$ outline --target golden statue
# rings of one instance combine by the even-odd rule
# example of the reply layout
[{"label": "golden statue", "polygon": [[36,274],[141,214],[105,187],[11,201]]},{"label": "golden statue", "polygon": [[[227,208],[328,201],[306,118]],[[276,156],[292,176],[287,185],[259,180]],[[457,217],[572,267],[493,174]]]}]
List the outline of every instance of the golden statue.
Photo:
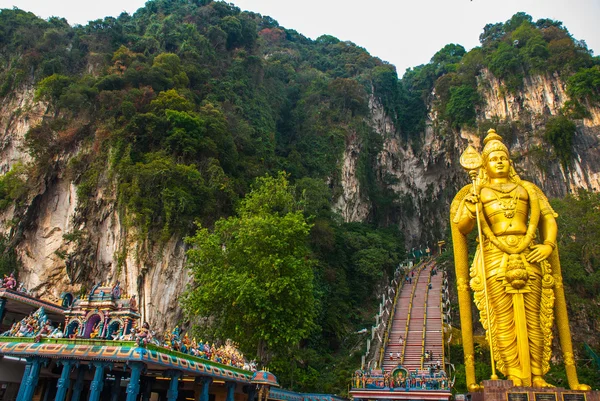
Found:
[{"label": "golden statue", "polygon": [[[461,164],[468,171],[473,183],[461,189],[452,203],[450,213],[466,371],[467,385],[472,392],[481,389],[475,378],[471,307],[471,290],[480,315],[480,320],[486,332],[492,358],[492,379],[497,379],[496,368],[517,386],[552,387],[543,378],[548,371],[551,354],[552,327],[555,317],[570,388],[576,390],[590,390],[589,386],[579,383],[576,372],[556,241],[557,233],[556,215],[542,191],[532,183],[521,180],[512,166],[508,149],[494,130],[489,130],[484,142],[484,147],[481,157],[470,145],[461,158]],[[469,269],[466,236],[477,226],[479,246]]]}]

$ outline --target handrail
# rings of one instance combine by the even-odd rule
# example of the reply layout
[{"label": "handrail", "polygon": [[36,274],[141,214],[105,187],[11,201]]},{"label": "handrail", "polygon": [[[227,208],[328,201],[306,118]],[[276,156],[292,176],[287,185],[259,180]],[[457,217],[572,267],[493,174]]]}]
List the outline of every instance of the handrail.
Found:
[{"label": "handrail", "polygon": [[[445,369],[445,340],[444,321],[444,317],[443,298],[440,292],[440,314],[441,318],[440,325],[441,323],[442,345],[442,369]],[[441,293],[444,289],[443,280],[440,290]],[[444,277],[446,273],[445,272],[445,268],[442,272],[442,277]]]},{"label": "handrail", "polygon": [[389,332],[391,331],[391,327],[390,327],[393,322],[393,317],[395,313],[396,306],[401,287],[403,286],[403,280],[399,280],[396,290],[393,303],[392,304],[391,311],[389,314],[388,319],[384,333],[380,350],[379,365],[383,371],[383,361],[385,353],[385,349],[389,341]]},{"label": "handrail", "polygon": [[411,292],[407,317],[405,329],[405,334],[402,349],[401,364],[404,365],[406,347],[407,345],[409,330],[410,323],[412,311],[414,296],[419,279],[422,271],[426,265],[426,261],[423,261],[418,269],[416,278],[413,285]]},{"label": "handrail", "polygon": [[430,272],[427,284],[425,296],[424,307],[424,315],[422,333],[422,346],[421,359],[420,368],[423,369],[424,367],[425,343],[426,339],[427,315],[428,297],[430,292],[429,288],[431,283],[431,270]]}]

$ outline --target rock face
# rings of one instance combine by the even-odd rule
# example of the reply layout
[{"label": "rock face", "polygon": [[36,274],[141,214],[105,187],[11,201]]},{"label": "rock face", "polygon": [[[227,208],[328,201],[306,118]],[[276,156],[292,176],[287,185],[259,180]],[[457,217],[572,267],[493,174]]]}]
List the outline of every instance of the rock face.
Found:
[{"label": "rock face", "polygon": [[[125,223],[123,214],[117,207],[113,179],[108,175],[100,179],[101,184],[83,208],[74,179],[66,173],[69,160],[86,149],[76,148],[51,161],[50,173],[38,179],[25,204],[5,210],[1,216],[3,233],[14,241],[23,268],[20,274],[27,287],[44,297],[57,300],[64,291],[76,293],[99,282],[120,283],[125,293],[138,298],[143,318],[159,331],[174,326],[182,317],[178,301],[190,279],[184,266],[186,248],[181,238],[173,237],[158,245]],[[409,144],[403,139],[377,98],[370,97],[371,125],[384,141],[373,167],[377,178],[397,194],[398,225],[405,231],[408,247],[444,238],[449,205],[457,189],[468,182],[458,162],[461,153],[470,142],[479,148],[480,134],[473,129],[453,130],[437,119],[432,95],[428,121],[421,137]],[[600,109],[589,107],[591,117],[577,122],[573,162],[567,171],[560,165],[543,139],[543,125],[549,116],[556,115],[567,100],[564,83],[556,76],[537,76],[526,78],[523,91],[516,95],[503,93],[501,82],[485,70],[479,77],[479,92],[485,104],[478,111],[479,121],[490,120],[513,127],[511,138],[505,138],[523,178],[535,182],[551,197],[561,196],[578,188],[600,191]],[[18,162],[25,164],[32,160],[25,146],[25,132],[42,122],[47,106],[33,101],[33,89],[28,88],[0,104],[0,171],[7,172]],[[347,222],[368,220],[373,209],[365,188],[361,186],[357,175],[358,161],[362,148],[359,138],[351,132],[347,136],[346,148],[340,158],[340,194],[334,201],[333,207]]]},{"label": "rock face", "polygon": [[[574,143],[572,163],[567,170],[559,163],[550,146],[543,138],[547,118],[558,114],[569,98],[565,90],[565,83],[557,76],[533,76],[525,78],[522,91],[517,94],[505,93],[503,82],[484,69],[478,78],[479,86],[478,91],[484,103],[478,111],[478,122],[490,122],[492,126],[501,125],[510,126],[511,136],[504,138],[509,147],[517,170],[523,178],[540,186],[549,197],[562,197],[581,188],[594,191],[600,191],[600,108],[587,105],[591,117],[578,121]],[[449,205],[458,188],[468,183],[468,177],[458,163],[461,153],[470,144],[480,149],[480,141],[485,132],[478,133],[475,129],[463,128],[458,131],[449,129],[445,122],[438,120],[435,110],[436,96],[432,94],[429,104],[429,114],[425,131],[416,146],[404,142],[380,102],[372,97],[369,102],[373,127],[384,139],[383,148],[377,158],[377,175],[382,181],[384,176],[393,177],[391,187],[398,196],[402,214],[399,224],[406,234],[407,243],[409,247],[431,244],[444,236]],[[370,206],[364,196],[356,191],[346,191],[336,204],[336,209],[341,211],[346,221],[355,221],[357,214],[343,213],[352,204],[351,210],[364,210]],[[351,144],[344,155],[344,184],[356,182],[356,170],[352,171],[348,154],[351,149],[360,148],[355,144]]]},{"label": "rock face", "polygon": [[342,192],[333,205],[333,209],[343,217],[344,221],[349,222],[357,222],[364,221],[368,218],[369,212],[369,206],[368,199],[361,190],[361,186],[357,174],[357,167],[361,149],[360,142],[357,137],[356,133],[350,133],[347,137],[346,144],[341,165],[341,175],[340,184]]},{"label": "rock face", "polygon": [[[72,158],[90,149],[77,148],[50,161],[51,166],[46,174],[28,185],[32,190],[24,204],[18,207],[12,206],[2,213],[2,233],[16,243],[16,251],[22,267],[18,276],[32,292],[44,298],[58,302],[62,293],[71,292],[75,295],[99,282],[115,283],[118,279],[126,296],[136,296],[142,317],[159,330],[171,328],[182,318],[178,300],[184,292],[189,281],[188,273],[184,266],[186,250],[182,238],[174,237],[159,245],[152,245],[149,240],[140,240],[134,229],[126,228],[117,209],[111,179],[105,176],[94,197],[87,200],[88,207],[82,208],[73,177],[68,176],[66,167]],[[40,124],[46,115],[47,105],[35,102],[33,88],[27,88],[0,104],[0,171],[7,172],[18,163],[25,165],[33,160],[27,151],[25,136],[29,129]]]},{"label": "rock face", "polygon": [[549,147],[542,138],[545,122],[549,115],[558,115],[561,109],[569,99],[566,93],[565,83],[556,76],[531,76],[524,79],[523,90],[517,95],[503,93],[502,82],[484,70],[479,79],[480,93],[486,106],[480,112],[481,118],[510,122],[519,122],[523,125],[521,131],[511,142],[511,153],[519,157],[517,168],[526,172],[524,176],[544,189],[548,197],[561,197],[580,188],[595,191],[600,191],[600,182],[598,157],[600,153],[598,146],[600,130],[600,109],[587,105],[591,117],[577,122],[577,133],[574,139],[573,160],[567,172],[559,163],[539,159],[553,156],[540,150]]}]

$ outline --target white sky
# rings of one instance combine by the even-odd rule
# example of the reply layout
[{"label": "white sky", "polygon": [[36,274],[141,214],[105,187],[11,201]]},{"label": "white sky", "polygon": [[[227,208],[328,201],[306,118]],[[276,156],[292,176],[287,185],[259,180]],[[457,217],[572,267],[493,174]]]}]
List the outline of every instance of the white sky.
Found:
[{"label": "white sky", "polygon": [[[463,45],[467,50],[479,45],[478,39],[486,23],[506,22],[515,12],[523,11],[531,15],[535,21],[540,18],[549,18],[562,21],[575,38],[585,40],[596,56],[600,53],[600,0],[373,0],[367,1],[345,0],[231,0],[237,7],[273,17],[281,25],[314,39],[323,34],[330,34],[342,40],[349,40],[366,49],[369,53],[395,65],[401,77],[406,68],[427,63],[433,55],[446,44],[455,43]],[[14,6],[34,13],[43,18],[54,16],[64,17],[72,24],[85,24],[89,21],[107,16],[118,16],[123,10],[131,14],[144,5],[145,0],[0,0],[0,8],[10,8]]]}]

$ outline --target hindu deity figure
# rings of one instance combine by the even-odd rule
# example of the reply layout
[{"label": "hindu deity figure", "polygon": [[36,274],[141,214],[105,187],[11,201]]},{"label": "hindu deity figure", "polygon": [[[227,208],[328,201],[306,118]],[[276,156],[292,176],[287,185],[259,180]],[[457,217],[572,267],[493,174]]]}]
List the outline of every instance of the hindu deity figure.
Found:
[{"label": "hindu deity figure", "polygon": [[92,332],[90,334],[90,338],[93,339],[97,338],[100,334],[102,327],[102,326],[101,322],[97,322],[93,328]]},{"label": "hindu deity figure", "polygon": [[50,320],[47,320],[43,326],[41,328],[38,334],[39,335],[43,337],[47,337],[48,336],[55,330],[53,326],[52,325]]},{"label": "hindu deity figure", "polygon": [[190,349],[192,344],[192,342],[189,337],[187,331],[181,341],[181,352],[186,353],[190,353]]},{"label": "hindu deity figure", "polygon": [[141,327],[136,333],[136,334],[135,338],[139,345],[146,344],[152,339],[152,336],[149,324],[148,322],[144,322]]},{"label": "hindu deity figure", "polygon": [[115,285],[112,287],[111,294],[112,298],[116,299],[120,299],[121,295],[120,281],[117,281]]},{"label": "hindu deity figure", "polygon": [[5,274],[3,282],[3,287],[11,290],[15,290],[17,287],[17,282],[14,276],[14,273],[10,273],[10,276],[7,277]]},{"label": "hindu deity figure", "polygon": [[63,338],[64,334],[60,324],[59,325],[59,326],[52,331],[49,335],[48,337],[53,338]]},{"label": "hindu deity figure", "polygon": [[119,331],[115,331],[111,336],[113,340],[122,340],[124,335],[124,327],[121,325],[118,330]]},{"label": "hindu deity figure", "polygon": [[134,295],[132,295],[129,302],[129,305],[131,309],[135,310],[137,309],[137,305],[136,296]]},{"label": "hindu deity figure", "polygon": [[[549,360],[551,356],[552,326],[556,314],[559,337],[571,389],[590,390],[589,386],[579,383],[576,374],[556,241],[557,233],[556,215],[542,191],[532,183],[520,179],[511,163],[508,149],[494,130],[489,130],[481,156],[470,146],[461,159],[461,163],[468,171],[474,182],[459,191],[452,204],[450,216],[453,239],[467,378],[467,383],[471,390],[480,389],[475,380],[470,294],[471,290],[491,347],[493,373],[495,367],[517,386],[550,387],[543,378],[549,369]],[[466,235],[474,229],[479,231],[479,246],[470,269],[468,263]]]}]

